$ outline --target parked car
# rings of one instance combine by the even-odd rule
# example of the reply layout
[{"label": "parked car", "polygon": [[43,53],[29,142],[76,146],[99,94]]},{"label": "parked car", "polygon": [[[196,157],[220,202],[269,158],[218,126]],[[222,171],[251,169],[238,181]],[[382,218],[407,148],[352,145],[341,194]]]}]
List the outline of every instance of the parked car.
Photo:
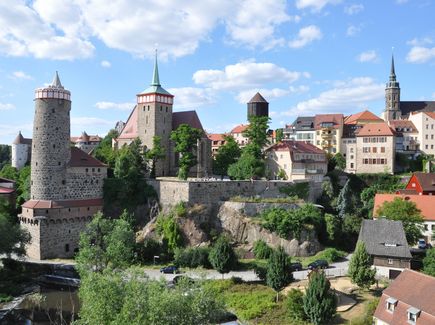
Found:
[{"label": "parked car", "polygon": [[418,239],[418,248],[421,249],[425,249],[429,248],[428,245],[424,239],[420,239],[419,241]]},{"label": "parked car", "polygon": [[167,266],[160,269],[160,272],[166,274],[175,274],[179,272],[178,267],[174,265],[169,265],[171,266]]},{"label": "parked car", "polygon": [[316,260],[308,265],[308,269],[312,270],[315,269],[319,269],[317,268],[324,269],[329,267],[329,266],[328,262],[325,260]]},{"label": "parked car", "polygon": [[299,271],[303,270],[302,264],[299,262],[293,262],[295,263],[291,263],[290,268],[292,272]]}]

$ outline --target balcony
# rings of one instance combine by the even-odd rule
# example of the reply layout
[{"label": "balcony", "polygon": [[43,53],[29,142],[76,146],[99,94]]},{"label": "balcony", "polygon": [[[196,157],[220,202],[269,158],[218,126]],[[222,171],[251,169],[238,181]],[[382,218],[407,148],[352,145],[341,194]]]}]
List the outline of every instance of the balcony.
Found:
[{"label": "balcony", "polygon": [[305,168],[301,168],[303,169],[292,169],[291,173],[297,175],[305,175],[306,173],[306,172]]},{"label": "balcony", "polygon": [[323,174],[323,170],[321,169],[306,169],[306,173],[309,174]]}]

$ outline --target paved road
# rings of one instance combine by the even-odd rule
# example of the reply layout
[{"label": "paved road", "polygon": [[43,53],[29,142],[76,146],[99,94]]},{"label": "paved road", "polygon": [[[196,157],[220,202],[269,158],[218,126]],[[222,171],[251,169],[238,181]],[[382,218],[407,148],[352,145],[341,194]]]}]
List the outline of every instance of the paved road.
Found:
[{"label": "paved road", "polygon": [[[331,264],[329,268],[324,271],[328,277],[344,276],[347,272],[350,258],[351,258],[351,253],[342,261]],[[222,275],[214,270],[204,270],[202,271],[189,271],[186,273],[182,273],[192,278],[215,279],[222,279]],[[233,277],[237,277],[241,278],[245,281],[255,281],[259,279],[253,270],[248,271],[233,271],[224,275],[224,278],[227,279]],[[173,279],[175,275],[171,274],[163,274],[158,271],[160,270],[152,269],[146,269],[145,274],[149,277],[153,279],[159,279],[162,277],[169,281]],[[308,270],[303,270],[305,271],[293,272],[293,275],[296,280],[301,280],[306,279],[308,274]]]}]

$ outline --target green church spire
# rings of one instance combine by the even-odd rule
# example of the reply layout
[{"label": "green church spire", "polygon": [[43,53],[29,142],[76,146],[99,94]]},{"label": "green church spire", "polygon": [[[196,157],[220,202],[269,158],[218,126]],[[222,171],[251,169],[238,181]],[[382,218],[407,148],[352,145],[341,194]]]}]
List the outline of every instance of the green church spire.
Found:
[{"label": "green church spire", "polygon": [[161,86],[160,84],[158,68],[157,55],[157,48],[155,51],[155,61],[151,86]]}]

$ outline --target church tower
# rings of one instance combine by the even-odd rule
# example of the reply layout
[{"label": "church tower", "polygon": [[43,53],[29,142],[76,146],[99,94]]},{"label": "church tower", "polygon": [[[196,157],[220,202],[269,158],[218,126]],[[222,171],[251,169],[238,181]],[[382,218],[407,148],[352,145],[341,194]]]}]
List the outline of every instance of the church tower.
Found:
[{"label": "church tower", "polygon": [[391,67],[389,81],[386,85],[385,94],[385,105],[384,118],[387,122],[392,120],[401,119],[400,102],[400,89],[399,82],[397,82],[396,77],[394,63],[394,58],[392,55]]},{"label": "church tower", "polygon": [[[172,109],[174,96],[161,87],[158,68],[157,57],[157,50],[156,52],[154,67],[152,79],[150,86],[144,91],[137,95],[138,125],[138,135],[144,146],[150,149],[153,145],[153,137],[158,135],[161,139],[161,145],[167,153],[170,148],[170,136],[172,129]],[[156,166],[156,176],[162,176],[169,175],[169,154],[164,159],[159,160]]]},{"label": "church tower", "polygon": [[70,117],[71,103],[70,92],[63,87],[61,83],[57,72],[56,72],[52,84],[35,90],[35,111],[33,127],[33,132],[31,168],[31,200],[63,200],[65,195],[64,191],[67,175],[67,163],[69,162],[71,153],[70,144]]}]

